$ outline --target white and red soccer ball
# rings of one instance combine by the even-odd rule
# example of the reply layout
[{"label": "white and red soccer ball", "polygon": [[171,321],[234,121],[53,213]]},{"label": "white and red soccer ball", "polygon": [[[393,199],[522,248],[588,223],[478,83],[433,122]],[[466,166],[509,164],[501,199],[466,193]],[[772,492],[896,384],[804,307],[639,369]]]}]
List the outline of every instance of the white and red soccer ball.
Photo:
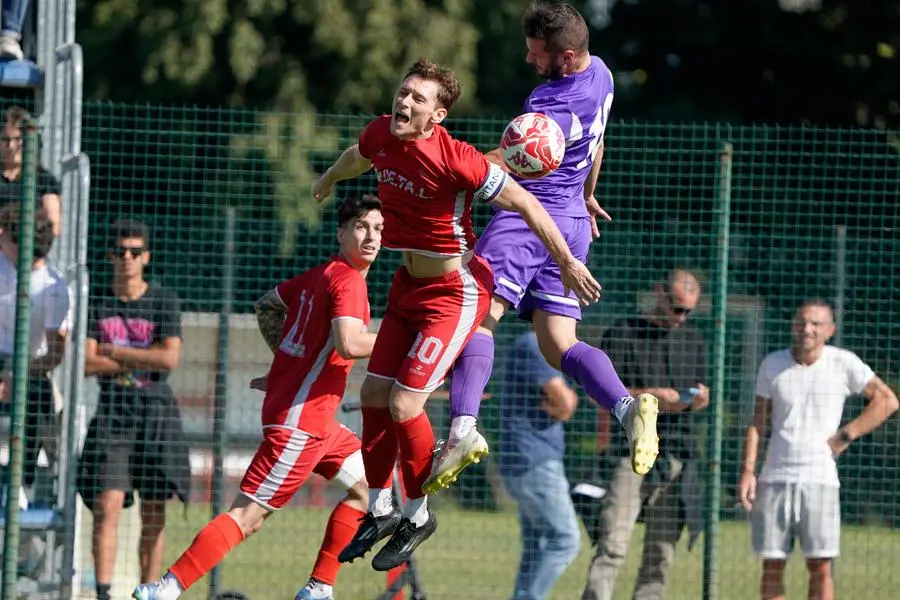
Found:
[{"label": "white and red soccer ball", "polygon": [[508,123],[502,135],[500,147],[505,164],[512,172],[520,177],[534,179],[540,178],[556,170],[562,162],[565,152],[565,137],[559,124],[554,120],[541,113],[531,113],[521,114]]}]

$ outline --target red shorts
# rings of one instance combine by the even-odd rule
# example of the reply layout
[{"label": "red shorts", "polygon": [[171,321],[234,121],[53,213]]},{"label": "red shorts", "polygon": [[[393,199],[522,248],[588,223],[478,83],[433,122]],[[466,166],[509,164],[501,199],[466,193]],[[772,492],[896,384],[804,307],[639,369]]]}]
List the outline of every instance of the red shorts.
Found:
[{"label": "red shorts", "polygon": [[311,473],[316,473],[329,480],[336,479],[348,489],[364,477],[360,439],[352,432],[334,420],[324,437],[314,437],[303,431],[286,427],[272,426],[264,429],[264,437],[240,484],[241,492],[261,505],[273,510],[283,507],[306,481]]},{"label": "red shorts", "polygon": [[456,271],[440,277],[426,278],[413,278],[403,266],[395,273],[389,294],[387,311],[380,327],[368,365],[368,373],[376,377],[395,380],[401,386],[415,391],[430,392],[439,387],[464,346],[488,314],[494,281],[491,268],[481,257],[473,256],[468,263]]}]

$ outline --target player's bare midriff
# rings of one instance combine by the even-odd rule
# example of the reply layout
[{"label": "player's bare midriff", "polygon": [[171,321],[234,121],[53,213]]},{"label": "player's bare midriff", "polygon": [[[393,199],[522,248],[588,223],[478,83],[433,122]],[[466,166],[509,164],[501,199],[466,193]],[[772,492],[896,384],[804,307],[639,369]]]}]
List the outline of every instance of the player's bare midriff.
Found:
[{"label": "player's bare midriff", "polygon": [[471,250],[460,256],[434,257],[411,251],[403,251],[403,258],[404,265],[412,277],[420,278],[438,277],[451,273],[455,271],[469,262],[474,254]]}]

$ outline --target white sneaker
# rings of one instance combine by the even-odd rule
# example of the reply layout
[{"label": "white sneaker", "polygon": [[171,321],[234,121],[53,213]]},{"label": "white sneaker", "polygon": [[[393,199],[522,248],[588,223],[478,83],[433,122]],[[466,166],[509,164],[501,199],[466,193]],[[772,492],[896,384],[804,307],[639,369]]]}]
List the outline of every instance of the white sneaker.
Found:
[{"label": "white sneaker", "polygon": [[181,591],[176,581],[170,575],[166,575],[158,582],[141,584],[134,588],[131,597],[135,600],[175,600],[180,596]]},{"label": "white sneaker", "polygon": [[653,466],[659,452],[659,440],[657,432],[657,419],[659,411],[657,398],[650,394],[640,394],[632,403],[626,416],[624,426],[629,444],[633,471],[639,475],[646,475]]},{"label": "white sneaker", "polygon": [[295,597],[295,600],[333,600],[333,590],[332,586],[323,583],[312,579],[310,579],[306,586],[299,591]]},{"label": "white sneaker", "polygon": [[10,57],[20,61],[24,58],[24,54],[18,40],[10,35],[0,35],[0,57]]},{"label": "white sneaker", "polygon": [[466,436],[454,446],[441,442],[443,444],[433,463],[431,474],[423,486],[423,491],[427,494],[431,494],[448,487],[455,482],[462,471],[472,464],[478,463],[489,454],[488,444],[482,435],[473,427]]}]

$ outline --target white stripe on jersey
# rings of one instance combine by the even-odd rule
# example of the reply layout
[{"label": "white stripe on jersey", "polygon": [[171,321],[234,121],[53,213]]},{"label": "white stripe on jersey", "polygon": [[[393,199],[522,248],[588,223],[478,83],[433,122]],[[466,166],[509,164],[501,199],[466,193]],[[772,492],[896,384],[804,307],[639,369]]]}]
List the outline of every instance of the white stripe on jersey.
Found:
[{"label": "white stripe on jersey", "polygon": [[320,352],[309,372],[304,379],[294,398],[284,424],[289,427],[298,427],[299,420],[305,403],[308,400],[311,388],[318,379],[327,362],[330,355],[334,348],[333,336],[329,333],[326,344]]},{"label": "white stripe on jersey", "polygon": [[454,236],[459,242],[460,252],[464,253],[468,250],[465,232],[461,222],[465,210],[466,200],[466,192],[461,192],[457,195],[454,207],[454,212],[452,218],[452,224]]}]

